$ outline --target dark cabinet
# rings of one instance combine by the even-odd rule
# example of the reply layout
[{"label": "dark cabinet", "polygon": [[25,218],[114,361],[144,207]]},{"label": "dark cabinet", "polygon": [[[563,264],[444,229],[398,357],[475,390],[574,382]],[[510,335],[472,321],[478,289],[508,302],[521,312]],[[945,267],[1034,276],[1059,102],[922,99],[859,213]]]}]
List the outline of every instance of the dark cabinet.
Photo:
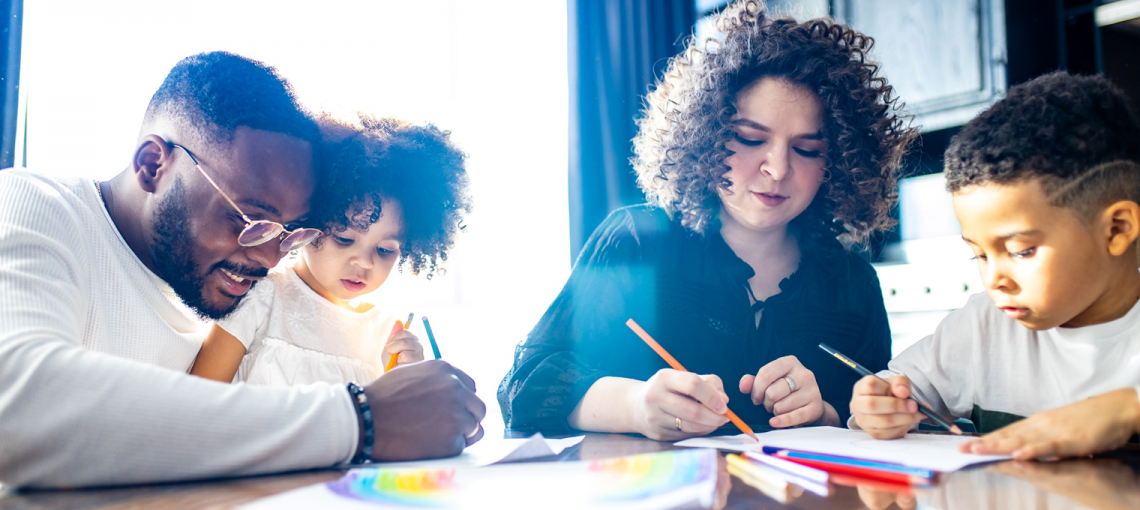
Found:
[{"label": "dark cabinet", "polygon": [[832,7],[835,18],[876,39],[872,57],[881,64],[883,74],[894,88],[919,126],[926,132],[962,125],[1002,96],[1007,87],[1006,66],[1006,32],[1003,0],[834,0]]}]

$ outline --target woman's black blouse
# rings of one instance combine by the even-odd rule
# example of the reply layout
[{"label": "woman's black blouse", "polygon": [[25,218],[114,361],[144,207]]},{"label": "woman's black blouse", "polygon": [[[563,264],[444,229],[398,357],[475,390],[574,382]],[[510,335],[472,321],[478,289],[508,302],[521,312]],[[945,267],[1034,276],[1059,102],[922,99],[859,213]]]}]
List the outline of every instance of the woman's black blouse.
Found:
[{"label": "woman's black blouse", "polygon": [[[645,381],[668,365],[624,324],[631,317],[692,373],[719,375],[730,398],[729,407],[755,430],[768,430],[771,414],[739,391],[739,380],[779,357],[794,355],[816,376],[823,398],[836,409],[845,424],[853,386],[860,376],[816,346],[823,341],[873,371],[885,369],[889,360],[891,339],[879,283],[873,267],[832,240],[822,249],[804,250],[798,270],[780,283],[780,293],[750,306],[747,281],[755,272],[735,254],[716,231],[702,236],[688,231],[659,208],[641,204],[612,212],[587,241],[564,288],[525,340],[516,349],[512,367],[497,391],[506,427],[512,430],[556,432],[569,430],[567,418],[592,384],[606,375]],[[761,319],[757,328],[754,313],[762,308]]]}]

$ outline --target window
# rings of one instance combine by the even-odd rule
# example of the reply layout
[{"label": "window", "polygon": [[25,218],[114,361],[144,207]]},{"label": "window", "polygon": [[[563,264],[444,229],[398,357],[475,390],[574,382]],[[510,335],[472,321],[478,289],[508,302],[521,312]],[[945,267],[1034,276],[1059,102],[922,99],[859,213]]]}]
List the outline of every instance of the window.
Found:
[{"label": "window", "polygon": [[310,107],[343,114],[361,111],[433,123],[452,132],[456,142],[468,155],[475,210],[447,264],[449,271],[431,281],[395,274],[378,292],[378,301],[398,317],[416,312],[414,332],[427,344],[419,318],[429,315],[444,357],[476,378],[480,395],[489,406],[487,428],[502,427],[494,391],[511,364],[513,349],[543,313],[568,276],[567,120],[568,110],[566,7],[563,2],[495,1],[488,0],[435,3],[430,11],[414,0],[391,2],[339,1],[316,4],[305,2],[203,0],[173,4],[126,0],[115,2],[68,2],[66,9],[49,2],[25,3],[21,123],[26,118],[26,157],[29,168],[53,175],[76,174],[106,180],[127,166],[147,103],[170,68],[183,56],[222,48],[276,65]]}]

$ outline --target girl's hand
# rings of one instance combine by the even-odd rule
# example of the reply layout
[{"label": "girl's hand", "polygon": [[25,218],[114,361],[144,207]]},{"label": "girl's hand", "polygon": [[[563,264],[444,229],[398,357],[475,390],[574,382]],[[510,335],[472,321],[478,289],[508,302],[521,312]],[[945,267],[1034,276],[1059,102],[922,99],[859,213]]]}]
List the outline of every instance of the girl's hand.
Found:
[{"label": "girl's hand", "polygon": [[396,363],[396,367],[424,360],[423,346],[415,335],[408,331],[404,330],[401,322],[397,321],[395,326],[382,351],[381,360],[385,367],[389,367],[392,355],[397,356]]},{"label": "girl's hand", "polygon": [[745,374],[740,381],[739,388],[742,393],[751,394],[752,403],[763,406],[775,415],[769,422],[770,426],[780,428],[816,423],[830,425],[838,425],[838,414],[831,406],[823,402],[819,388],[813,373],[804,367],[795,356],[784,356],[762,367],[755,376]]},{"label": "girl's hand", "polygon": [[672,441],[709,434],[729,421],[726,415],[728,399],[720,379],[715,375],[700,375],[663,368],[648,380],[632,387],[630,406],[632,417],[632,429],[652,439]]}]

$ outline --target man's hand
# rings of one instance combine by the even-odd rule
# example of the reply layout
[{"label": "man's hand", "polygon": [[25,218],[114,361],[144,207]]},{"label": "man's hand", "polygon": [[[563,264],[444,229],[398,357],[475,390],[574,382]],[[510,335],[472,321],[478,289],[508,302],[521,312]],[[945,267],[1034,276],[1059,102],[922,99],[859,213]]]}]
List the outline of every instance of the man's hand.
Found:
[{"label": "man's hand", "polygon": [[760,369],[755,376],[749,375],[743,376],[739,384],[739,389],[742,393],[750,394],[754,405],[763,405],[770,412],[777,415],[770,419],[769,426],[781,428],[821,422],[828,425],[838,425],[838,415],[830,406],[823,402],[820,391],[813,372],[803,366],[795,356],[785,356],[769,363]]},{"label": "man's hand", "polygon": [[1140,431],[1140,400],[1135,389],[1127,388],[1110,392],[1062,407],[1037,413],[1026,419],[1007,426],[973,441],[958,445],[961,452],[980,454],[1011,454],[1016,460],[1047,459],[1089,455],[1115,448],[1125,443],[1131,435]]},{"label": "man's hand", "polygon": [[375,443],[372,456],[373,460],[382,461],[415,460],[447,457],[457,455],[467,446],[482,438],[483,430],[480,424],[486,413],[486,406],[475,394],[475,382],[466,374],[441,360],[431,360],[405,366],[381,377],[364,388],[374,416]]},{"label": "man's hand", "polygon": [[898,376],[886,381],[874,376],[864,376],[854,387],[850,409],[857,424],[876,439],[895,439],[905,436],[912,426],[922,420],[925,416],[918,412],[918,403],[911,399],[911,384],[907,376]]}]

